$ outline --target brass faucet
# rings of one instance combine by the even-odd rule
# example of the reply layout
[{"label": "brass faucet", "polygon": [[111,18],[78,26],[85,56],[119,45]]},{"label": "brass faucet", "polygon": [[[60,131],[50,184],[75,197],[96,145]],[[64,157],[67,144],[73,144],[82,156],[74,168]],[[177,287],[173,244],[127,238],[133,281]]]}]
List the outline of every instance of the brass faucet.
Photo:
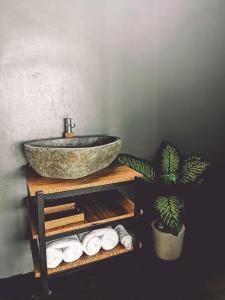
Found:
[{"label": "brass faucet", "polygon": [[75,127],[75,123],[72,123],[72,119],[70,118],[66,118],[64,119],[65,123],[65,128],[64,137],[67,138],[71,138],[75,137],[75,134],[73,132],[73,128]]}]

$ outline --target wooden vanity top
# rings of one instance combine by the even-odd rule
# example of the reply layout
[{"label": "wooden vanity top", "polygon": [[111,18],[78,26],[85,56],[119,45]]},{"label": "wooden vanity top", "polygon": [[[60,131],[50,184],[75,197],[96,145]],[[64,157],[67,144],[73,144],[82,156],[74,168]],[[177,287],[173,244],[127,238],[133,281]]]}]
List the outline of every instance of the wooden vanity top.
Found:
[{"label": "wooden vanity top", "polygon": [[106,168],[83,178],[66,180],[64,179],[57,179],[42,177],[35,172],[31,167],[26,167],[27,184],[30,196],[35,196],[37,191],[41,191],[45,194],[55,193],[73,190],[77,189],[81,189],[99,186],[111,184],[131,181],[135,180],[138,176],[140,178],[144,176],[142,174],[126,166],[120,166],[115,166]]}]

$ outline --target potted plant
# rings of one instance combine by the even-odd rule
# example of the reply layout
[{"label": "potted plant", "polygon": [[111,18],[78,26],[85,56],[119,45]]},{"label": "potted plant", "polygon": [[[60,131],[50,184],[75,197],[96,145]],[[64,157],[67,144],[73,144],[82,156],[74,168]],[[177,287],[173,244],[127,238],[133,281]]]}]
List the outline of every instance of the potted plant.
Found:
[{"label": "potted plant", "polygon": [[175,260],[181,255],[183,244],[185,230],[185,226],[183,220],[184,203],[182,193],[182,188],[201,184],[204,179],[204,175],[209,166],[209,162],[204,159],[201,155],[196,154],[192,154],[184,158],[173,145],[165,141],[161,146],[156,159],[153,164],[146,160],[127,154],[119,154],[117,160],[122,164],[130,167],[143,174],[143,180],[155,186],[156,188],[156,195],[154,199],[154,209],[157,215],[157,218],[153,220],[152,225],[154,245],[154,250],[157,256],[164,260]]}]

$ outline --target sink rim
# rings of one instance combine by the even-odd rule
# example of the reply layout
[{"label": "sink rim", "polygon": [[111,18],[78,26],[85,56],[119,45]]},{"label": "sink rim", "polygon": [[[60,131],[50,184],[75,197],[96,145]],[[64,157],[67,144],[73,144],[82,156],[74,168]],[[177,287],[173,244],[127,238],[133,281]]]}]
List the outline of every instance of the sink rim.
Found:
[{"label": "sink rim", "polygon": [[[38,149],[53,150],[51,151],[58,150],[68,151],[79,150],[87,150],[105,147],[113,144],[119,141],[122,141],[120,137],[108,135],[80,135],[72,138],[65,138],[61,137],[55,138],[50,138],[34,140],[29,142],[24,143],[24,148],[34,148]],[[93,138],[106,138],[108,137],[116,139],[115,140],[109,143],[108,143],[101,145],[85,147],[56,147],[42,146],[38,146],[32,145],[32,143],[39,142],[50,141],[61,140],[65,140],[69,141],[73,140],[77,138]]]}]

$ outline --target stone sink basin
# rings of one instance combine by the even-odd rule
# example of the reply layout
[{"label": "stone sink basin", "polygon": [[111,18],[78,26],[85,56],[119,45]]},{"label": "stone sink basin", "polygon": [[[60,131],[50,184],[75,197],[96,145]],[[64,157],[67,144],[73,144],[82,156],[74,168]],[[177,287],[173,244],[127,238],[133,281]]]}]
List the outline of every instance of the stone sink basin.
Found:
[{"label": "stone sink basin", "polygon": [[83,177],[105,168],[112,163],[120,151],[122,142],[120,138],[112,136],[78,136],[74,138],[60,138],[39,140],[30,142],[24,144],[24,149],[27,160],[34,170],[40,175],[45,177],[67,179],[75,179]]}]

